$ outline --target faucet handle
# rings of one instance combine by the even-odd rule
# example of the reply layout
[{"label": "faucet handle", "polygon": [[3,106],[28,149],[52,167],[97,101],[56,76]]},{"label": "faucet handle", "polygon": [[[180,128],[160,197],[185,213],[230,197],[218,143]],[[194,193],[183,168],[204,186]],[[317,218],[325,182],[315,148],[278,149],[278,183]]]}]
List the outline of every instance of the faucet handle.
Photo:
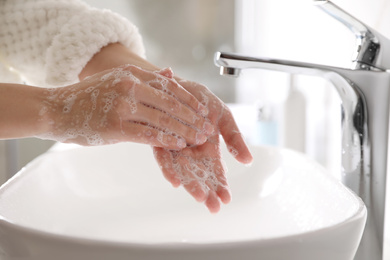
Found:
[{"label": "faucet handle", "polygon": [[355,36],[357,45],[355,53],[353,54],[352,61],[353,62],[352,69],[357,70],[376,70],[385,71],[390,69],[390,40],[383,36],[379,33],[369,27],[359,20],[343,10],[328,0],[313,0],[316,5],[322,10],[346,26]]}]

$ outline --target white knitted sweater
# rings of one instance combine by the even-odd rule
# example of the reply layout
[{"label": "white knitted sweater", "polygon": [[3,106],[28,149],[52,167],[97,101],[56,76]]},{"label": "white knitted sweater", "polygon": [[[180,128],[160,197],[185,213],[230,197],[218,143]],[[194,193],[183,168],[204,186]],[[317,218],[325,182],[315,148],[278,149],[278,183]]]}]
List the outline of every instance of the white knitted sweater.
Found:
[{"label": "white knitted sweater", "polygon": [[23,81],[29,84],[44,87],[61,86],[78,82],[78,75],[89,60],[103,47],[110,43],[119,42],[138,54],[144,57],[144,47],[137,28],[126,19],[108,10],[101,10],[93,8],[78,0],[0,0],[0,82],[8,82],[19,83]]}]

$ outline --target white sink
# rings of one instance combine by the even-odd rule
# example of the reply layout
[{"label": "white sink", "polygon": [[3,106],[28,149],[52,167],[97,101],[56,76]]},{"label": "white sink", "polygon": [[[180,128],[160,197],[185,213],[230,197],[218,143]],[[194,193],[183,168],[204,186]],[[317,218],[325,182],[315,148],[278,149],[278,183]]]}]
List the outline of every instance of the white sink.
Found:
[{"label": "white sink", "polygon": [[360,199],[327,173],[323,168],[303,155],[287,150],[262,147],[251,147],[255,160],[251,168],[237,164],[225,150],[224,157],[229,169],[228,178],[232,189],[233,201],[228,205],[224,205],[220,213],[213,215],[201,204],[197,203],[182,188],[174,189],[163,177],[155,161],[150,147],[136,144],[119,144],[100,147],[75,147],[65,150],[52,150],[35,160],[0,188],[0,254],[5,259],[67,260],[71,259],[96,260],[155,260],[212,260],[292,259],[341,260],[352,259],[359,243],[366,219],[366,208]]}]

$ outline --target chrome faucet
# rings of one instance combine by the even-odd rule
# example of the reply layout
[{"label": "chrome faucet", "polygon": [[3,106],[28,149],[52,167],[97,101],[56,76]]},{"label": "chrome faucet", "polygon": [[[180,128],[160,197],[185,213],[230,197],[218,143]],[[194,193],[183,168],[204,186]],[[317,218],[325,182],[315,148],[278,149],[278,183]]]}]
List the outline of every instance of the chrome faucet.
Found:
[{"label": "chrome faucet", "polygon": [[342,158],[342,179],[343,183],[361,197],[367,208],[368,212],[367,221],[360,245],[355,256],[355,260],[376,260],[383,259],[384,225],[386,188],[389,118],[390,72],[390,41],[341,9],[330,1],[324,0],[314,0],[315,4],[322,10],[348,27],[355,35],[357,45],[353,56],[351,69],[342,68],[294,61],[249,57],[226,53],[216,53],[215,64],[219,66],[223,75],[238,76],[241,70],[251,68],[273,70],[297,74],[313,75],[328,79],[336,88],[342,102]]}]

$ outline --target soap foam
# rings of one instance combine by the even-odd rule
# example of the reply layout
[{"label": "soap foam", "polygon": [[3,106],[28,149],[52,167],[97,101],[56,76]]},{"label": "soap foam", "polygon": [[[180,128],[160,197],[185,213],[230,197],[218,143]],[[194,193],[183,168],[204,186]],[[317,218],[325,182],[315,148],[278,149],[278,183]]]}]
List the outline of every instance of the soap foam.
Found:
[{"label": "soap foam", "polygon": [[[47,98],[39,112],[40,117],[44,117],[50,112],[56,113],[62,110],[62,115],[57,116],[52,122],[53,131],[43,134],[39,137],[47,137],[62,142],[70,142],[73,140],[78,143],[83,143],[83,139],[89,145],[100,145],[106,143],[98,131],[105,129],[108,125],[107,117],[112,115],[109,114],[119,101],[118,99],[123,92],[117,92],[115,86],[119,84],[124,83],[120,90],[125,86],[126,95],[123,95],[121,100],[128,104],[128,109],[131,114],[136,114],[139,103],[136,96],[136,88],[140,88],[148,85],[153,88],[156,96],[167,99],[169,98],[167,94],[173,96],[169,91],[169,84],[170,80],[166,77],[173,77],[173,72],[169,69],[162,70],[161,75],[155,72],[151,80],[142,83],[133,73],[138,73],[141,69],[134,66],[124,66],[112,70],[99,77],[92,76],[82,82],[90,84],[85,89],[81,89],[76,85],[66,87],[46,89],[44,92]],[[147,138],[154,143],[157,141],[163,146],[176,141],[178,146],[182,148],[186,146],[185,140],[174,133],[159,129],[154,126],[140,123],[147,126],[151,129],[157,130],[156,135],[150,130],[138,133],[134,137],[135,141],[141,138]],[[122,128],[122,118],[119,118],[120,123],[120,129],[123,135],[126,135]],[[146,70],[145,73],[152,73]],[[196,118],[191,118],[195,122]],[[203,140],[197,140],[198,143]]]},{"label": "soap foam", "polygon": [[194,185],[193,189],[198,187],[207,193],[211,189],[215,191],[220,187],[224,187],[227,186],[220,182],[217,176],[223,176],[226,171],[226,165],[219,166],[218,162],[220,158],[202,158],[198,159],[191,156],[184,155],[183,150],[175,151],[165,149],[166,153],[171,155],[170,157],[164,156],[162,161],[166,162],[159,165],[163,168],[170,168],[170,164],[167,162],[172,162],[172,166],[174,171],[175,177],[180,181],[181,185],[185,186],[190,185]]},{"label": "soap foam", "polygon": [[108,113],[111,109],[114,104],[114,100],[119,97],[119,94],[115,91],[114,90],[110,92],[104,94],[104,99],[105,105],[104,103],[103,111],[104,113]]},{"label": "soap foam", "polygon": [[132,113],[130,114],[135,114],[137,111],[137,102],[135,96],[135,89],[139,83],[135,82],[129,87],[129,89],[127,95],[123,97],[123,99],[129,106],[129,111]]},{"label": "soap foam", "polygon": [[205,94],[202,92],[200,92],[201,96],[201,100],[200,102],[206,107],[208,107],[209,101],[209,97]]},{"label": "soap foam", "polygon": [[109,79],[113,78],[112,86],[113,85],[115,85],[119,83],[125,78],[129,78],[130,80],[131,81],[137,84],[140,84],[141,82],[137,77],[133,75],[133,74],[130,70],[126,70],[126,67],[119,67],[110,72],[109,72],[101,77],[100,79],[102,82],[106,82]]}]

